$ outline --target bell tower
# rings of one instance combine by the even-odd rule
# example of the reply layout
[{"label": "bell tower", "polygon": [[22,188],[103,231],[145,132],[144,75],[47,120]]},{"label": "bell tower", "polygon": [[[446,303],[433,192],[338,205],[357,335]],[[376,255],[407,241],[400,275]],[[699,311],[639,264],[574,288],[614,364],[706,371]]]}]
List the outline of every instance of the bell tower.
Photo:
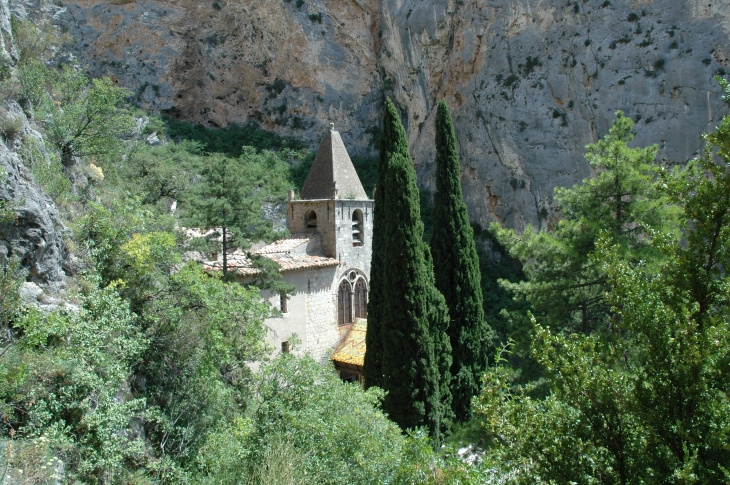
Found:
[{"label": "bell tower", "polygon": [[370,261],[371,257],[374,201],[368,198],[340,136],[339,132],[334,130],[334,124],[330,123],[329,130],[322,141],[299,198],[295,200],[293,192],[289,192],[288,217],[289,228],[292,235],[317,233],[321,236],[322,252],[324,256],[336,259],[340,262],[341,277],[352,281],[353,289],[358,279],[363,278],[369,284]]}]

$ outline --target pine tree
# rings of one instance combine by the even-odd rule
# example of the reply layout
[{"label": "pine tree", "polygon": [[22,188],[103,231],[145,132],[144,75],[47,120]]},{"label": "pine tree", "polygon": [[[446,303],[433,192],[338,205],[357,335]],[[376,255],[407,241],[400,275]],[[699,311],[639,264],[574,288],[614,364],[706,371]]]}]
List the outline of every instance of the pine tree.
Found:
[{"label": "pine tree", "polygon": [[[503,229],[495,223],[492,228],[500,242],[506,246],[512,256],[524,262],[527,281],[503,285],[530,303],[533,315],[550,328],[587,334],[610,327],[613,313],[606,298],[607,286],[605,272],[591,256],[600,234],[606,232],[619,247],[626,257],[635,263],[659,264],[665,256],[650,243],[653,232],[676,231],[677,209],[655,183],[661,167],[656,161],[657,145],[633,148],[628,146],[633,138],[633,121],[618,110],[612,127],[602,140],[586,146],[586,158],[597,175],[571,188],[555,188],[555,203],[562,219],[548,231],[534,232],[531,228],[519,234],[514,229]],[[514,321],[529,325],[529,319],[514,315]]]},{"label": "pine tree", "polygon": [[422,241],[423,225],[420,218],[419,197],[414,169],[409,155],[405,133],[394,105],[387,99],[384,116],[377,187],[375,198],[375,224],[373,238],[373,257],[371,267],[371,289],[368,314],[367,351],[365,357],[365,378],[368,386],[378,385],[388,392],[383,403],[383,410],[404,429],[422,426],[428,426],[435,443],[440,442],[442,426],[442,398],[448,403],[448,373],[441,374],[439,368],[442,363],[434,354],[435,346],[441,351],[447,342],[442,333],[449,324],[443,298],[436,290],[433,284],[432,269],[426,256],[428,249]]},{"label": "pine tree", "polygon": [[451,117],[446,103],[442,101],[438,105],[436,121],[436,182],[437,190],[434,197],[434,227],[431,242],[431,250],[433,254],[436,286],[445,298],[451,319],[448,329],[453,354],[451,391],[453,396],[453,410],[458,420],[465,420],[469,417],[471,398],[479,393],[480,375],[486,368],[491,334],[484,318],[480,268],[474,238],[460,184],[458,155],[456,147],[456,139]]}]

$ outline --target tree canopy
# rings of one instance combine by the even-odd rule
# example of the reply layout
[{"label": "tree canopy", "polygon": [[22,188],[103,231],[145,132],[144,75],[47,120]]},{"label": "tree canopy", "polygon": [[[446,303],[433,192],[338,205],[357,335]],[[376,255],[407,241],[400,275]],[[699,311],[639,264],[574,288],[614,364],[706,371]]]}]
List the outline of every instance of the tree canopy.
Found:
[{"label": "tree canopy", "polygon": [[676,231],[676,207],[657,186],[656,181],[660,168],[655,161],[657,147],[631,148],[627,145],[632,139],[633,121],[619,111],[611,128],[602,140],[586,146],[586,158],[596,172],[595,176],[569,189],[555,188],[555,200],[560,218],[549,231],[534,232],[531,226],[521,233],[493,224],[492,229],[501,243],[508,248],[510,254],[524,262],[525,281],[514,283],[504,281],[504,286],[529,302],[534,312],[541,317],[543,324],[552,328],[587,333],[608,327],[611,316],[610,306],[605,297],[607,286],[606,273],[588,256],[594,251],[600,233],[605,230],[629,260],[637,262],[642,260],[649,264],[663,256],[651,245],[652,231]]},{"label": "tree canopy", "polygon": [[[540,481],[587,483],[724,483],[729,479],[730,461],[727,447],[730,411],[726,397],[730,387],[730,321],[727,267],[730,244],[730,117],[726,117],[714,133],[706,135],[707,147],[703,157],[673,171],[665,171],[651,184],[631,195],[641,202],[646,195],[667,202],[674,218],[642,226],[652,237],[642,242],[628,235],[649,217],[631,216],[639,221],[632,225],[618,224],[615,210],[602,229],[596,228],[596,237],[586,259],[605,279],[604,301],[611,316],[608,332],[566,332],[546,316],[528,315],[532,323],[531,355],[541,367],[546,398],[534,393],[537,383],[515,385],[513,372],[505,365],[506,347],[499,363],[484,376],[485,389],[476,409],[494,443],[492,458],[506,475],[519,468],[520,472],[511,476],[508,483],[533,483]],[[652,256],[638,261],[635,250]],[[567,237],[559,231],[555,237]]]}]

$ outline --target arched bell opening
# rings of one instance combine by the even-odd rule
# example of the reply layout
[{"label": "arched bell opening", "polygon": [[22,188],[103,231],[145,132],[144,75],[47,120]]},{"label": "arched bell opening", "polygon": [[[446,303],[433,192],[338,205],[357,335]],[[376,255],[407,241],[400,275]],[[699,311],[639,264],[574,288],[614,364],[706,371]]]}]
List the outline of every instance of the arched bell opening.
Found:
[{"label": "arched bell opening", "polygon": [[308,229],[317,229],[317,215],[315,211],[314,210],[310,210],[305,213],[305,227]]},{"label": "arched bell opening", "polygon": [[358,209],[353,212],[352,219],[352,234],[353,246],[362,246],[364,243],[364,236],[363,215],[361,210]]}]

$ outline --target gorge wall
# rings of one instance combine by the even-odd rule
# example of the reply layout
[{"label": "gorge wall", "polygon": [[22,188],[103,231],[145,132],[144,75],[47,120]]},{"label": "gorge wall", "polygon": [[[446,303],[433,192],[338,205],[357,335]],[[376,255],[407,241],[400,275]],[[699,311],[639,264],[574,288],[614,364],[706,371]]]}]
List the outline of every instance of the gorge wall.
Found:
[{"label": "gorge wall", "polygon": [[495,219],[516,228],[547,223],[554,186],[571,186],[591,173],[583,155],[584,146],[605,135],[618,108],[637,121],[635,145],[659,144],[659,158],[680,163],[696,155],[702,145],[700,134],[711,129],[727,111],[712,76],[730,70],[730,6],[719,0],[277,0],[266,2],[247,0],[192,1],[68,0],[52,3],[39,0],[10,0],[10,8],[18,17],[47,15],[76,38],[75,53],[97,75],[109,75],[130,89],[142,107],[165,111],[183,119],[218,126],[255,120],[271,131],[308,139],[315,146],[328,122],[334,122],[352,153],[373,151],[384,96],[391,96],[402,111],[421,185],[433,188],[433,125],[436,103],[444,98],[452,108],[462,161],[462,182],[471,218],[484,225]]}]

